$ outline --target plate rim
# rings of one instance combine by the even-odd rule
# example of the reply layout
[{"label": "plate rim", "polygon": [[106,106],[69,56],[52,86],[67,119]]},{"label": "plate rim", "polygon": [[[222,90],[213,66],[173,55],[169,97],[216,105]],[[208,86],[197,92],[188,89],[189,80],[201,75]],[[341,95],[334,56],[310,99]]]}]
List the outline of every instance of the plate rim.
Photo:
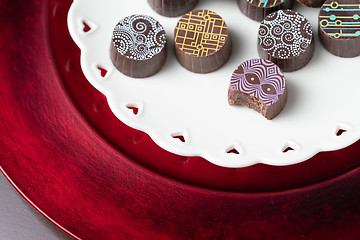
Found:
[{"label": "plate rim", "polygon": [[[195,194],[194,198],[203,201],[207,197],[219,200],[223,199],[224,205],[232,203],[231,201],[235,201],[240,199],[247,200],[259,199],[259,201],[272,197],[279,206],[288,198],[293,199],[300,198],[304,201],[306,201],[307,194],[314,193],[326,189],[333,191],[340,186],[346,186],[346,183],[352,183],[352,187],[356,188],[360,186],[360,180],[352,179],[360,174],[360,170],[358,167],[338,176],[314,184],[289,190],[285,190],[277,192],[261,193],[256,194],[252,193],[239,193],[222,191],[202,188],[169,178],[151,170],[138,163],[133,161],[129,161],[125,155],[121,155],[117,152],[118,156],[123,160],[135,171],[139,171],[151,178],[152,184],[164,189],[162,189],[165,193],[170,195],[172,191],[183,191],[186,198],[190,199],[188,195],[185,194],[186,191]],[[21,186],[24,183],[21,177],[15,175],[14,170],[19,174],[19,168],[12,163],[13,157],[10,152],[7,152],[0,149],[0,155],[8,157],[0,159],[0,170],[11,183],[27,201],[43,215],[57,226],[75,238],[80,239],[78,236],[84,235],[84,229],[80,229],[70,230],[65,224],[60,222],[58,215],[52,216],[48,212],[48,206],[46,207],[42,201],[47,201],[37,195],[35,199],[33,193],[29,192],[29,187],[39,187],[28,183],[28,188]],[[39,8],[43,8],[44,2],[47,0],[37,1],[36,4],[34,0],[29,6],[25,3],[25,7],[30,7],[34,9]],[[7,0],[4,5],[0,5],[0,10],[5,6],[14,6],[14,4],[11,0]],[[360,206],[352,206],[354,207],[353,211],[358,215],[360,214]],[[99,137],[97,132],[92,131],[92,128],[88,127],[88,129],[95,137]],[[202,226],[203,232],[205,235],[205,230],[209,230],[211,226]],[[142,179],[143,181],[138,180],[137,184],[149,183]],[[248,218],[256,218],[258,213],[254,213]],[[7,133],[12,134],[11,129],[3,129]],[[260,207],[260,201],[259,206],[255,202],[252,208]],[[59,74],[55,71],[49,74],[53,76]],[[79,112],[75,117],[81,119],[81,114]],[[221,206],[216,206],[216,201],[212,206],[222,209]],[[284,211],[288,213],[294,213],[291,209]],[[4,74],[4,72],[0,65],[0,74]],[[0,137],[0,140],[4,140],[8,135]],[[346,192],[347,189],[340,189],[339,191]],[[88,228],[86,233],[91,234],[90,230]],[[33,179],[33,183],[37,183],[37,179]],[[167,196],[167,202],[172,197]],[[339,200],[333,199],[334,204]],[[359,192],[356,199],[360,199]],[[180,208],[180,204],[173,207]],[[339,212],[345,209],[340,207]],[[298,204],[297,200],[292,206]],[[194,210],[195,215],[190,217],[198,216]],[[0,38],[0,44],[2,44],[2,40]],[[1,125],[10,123],[0,123]],[[180,235],[175,235],[175,237],[180,237]],[[74,106],[73,111],[77,110]],[[240,209],[245,206],[239,206]],[[58,213],[61,209],[57,209]],[[0,117],[3,118],[3,113]],[[131,226],[135,229],[136,226]],[[2,19],[0,15],[0,22]],[[224,221],[227,219],[220,219]],[[65,96],[69,97],[66,93]],[[43,159],[46,156],[42,156]],[[74,192],[76,189],[72,189]],[[207,211],[206,209],[201,211]],[[87,237],[91,237],[89,234]],[[9,79],[4,80],[5,82]]]}]

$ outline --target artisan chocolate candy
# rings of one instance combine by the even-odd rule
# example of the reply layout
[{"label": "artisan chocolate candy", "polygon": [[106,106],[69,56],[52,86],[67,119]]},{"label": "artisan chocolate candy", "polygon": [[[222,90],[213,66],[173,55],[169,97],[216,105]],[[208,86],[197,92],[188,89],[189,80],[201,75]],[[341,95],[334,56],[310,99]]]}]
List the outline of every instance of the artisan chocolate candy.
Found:
[{"label": "artisan chocolate candy", "polygon": [[228,92],[228,101],[231,106],[240,104],[248,107],[260,113],[268,119],[272,119],[279,114],[284,107],[287,99],[286,81],[284,75],[278,66],[270,61],[263,59],[252,59],[241,64],[232,74],[230,86]]},{"label": "artisan chocolate candy", "polygon": [[158,13],[161,15],[169,17],[173,17],[180,16],[190,11],[194,8],[198,1],[199,0],[148,0],[149,5]]},{"label": "artisan chocolate candy", "polygon": [[305,6],[310,7],[317,8],[322,6],[322,4],[326,1],[324,0],[296,0],[300,3]]},{"label": "artisan chocolate candy", "polygon": [[319,36],[322,44],[329,52],[337,56],[344,57],[355,57],[360,55],[360,0],[327,0],[322,7],[319,13]]},{"label": "artisan chocolate candy", "polygon": [[293,0],[238,0],[238,4],[241,11],[244,14],[250,18],[257,21],[262,21],[267,15],[280,9],[284,9],[291,8],[293,4]]},{"label": "artisan chocolate candy", "polygon": [[228,33],[228,29],[224,20],[217,14],[208,10],[195,10],[197,11],[190,12],[183,16],[178,22],[175,28],[174,38],[175,40],[175,52],[180,64],[190,71],[197,73],[208,73],[216,70],[225,64],[229,58],[231,53],[231,42]]},{"label": "artisan chocolate candy", "polygon": [[278,65],[282,70],[288,72],[297,70],[305,66],[311,60],[314,50],[314,38],[311,26],[308,20],[300,14],[291,10],[279,10],[268,15],[261,23],[258,33],[258,52],[260,57],[271,61]]},{"label": "artisan chocolate candy", "polygon": [[123,19],[115,26],[112,37],[112,41],[110,49],[110,56],[113,64],[119,71],[128,76],[136,78],[141,78],[148,77],[158,72],[164,64],[166,59],[167,47],[166,48],[167,43],[166,34],[160,23],[151,17],[143,15],[133,15]]}]

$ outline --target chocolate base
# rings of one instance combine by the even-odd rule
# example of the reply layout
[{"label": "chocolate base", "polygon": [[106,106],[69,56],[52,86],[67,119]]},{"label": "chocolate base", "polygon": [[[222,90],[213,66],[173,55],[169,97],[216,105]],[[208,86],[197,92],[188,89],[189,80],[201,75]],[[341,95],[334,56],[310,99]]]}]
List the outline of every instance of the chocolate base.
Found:
[{"label": "chocolate base", "polygon": [[311,42],[305,51],[303,52],[298,56],[285,59],[278,58],[274,57],[262,48],[262,47],[259,43],[259,38],[258,41],[257,48],[259,56],[264,59],[270,60],[272,62],[279,66],[282,71],[285,72],[290,72],[298,70],[302,68],[309,63],[313,55],[315,48],[315,44],[314,37],[313,35]]},{"label": "chocolate base", "polygon": [[308,7],[317,8],[321,7],[325,1],[326,0],[298,0],[296,1],[303,5]]},{"label": "chocolate base", "polygon": [[169,17],[175,17],[180,16],[190,11],[195,7],[198,2],[198,0],[148,0],[148,2],[152,9],[158,13],[158,14]]},{"label": "chocolate base", "polygon": [[112,41],[110,48],[110,57],[113,64],[120,72],[130,77],[135,78],[143,78],[151,76],[159,72],[162,67],[165,63],[167,56],[167,45],[164,46],[162,50],[151,58],[146,60],[136,60],[128,58],[118,52]]},{"label": "chocolate base", "polygon": [[326,50],[333,54],[334,55],[341,57],[350,58],[360,56],[360,36],[355,38],[338,39],[334,37],[330,36],[324,32],[324,30],[320,27],[320,23],[319,26],[319,30],[318,30],[320,41]]},{"label": "chocolate base", "polygon": [[268,106],[261,101],[261,100],[249,95],[242,92],[233,90],[230,85],[228,92],[228,97],[229,95],[228,101],[230,106],[238,105],[242,105],[247,106],[247,107],[256,111],[261,114],[266,118],[270,120],[277,116],[282,110],[285,106],[287,99],[287,94],[286,87],[283,94],[279,95],[279,98],[277,102],[269,106]]},{"label": "chocolate base", "polygon": [[251,3],[246,0],[238,0],[238,5],[242,13],[253,20],[261,22],[267,15],[278,10],[283,9],[290,9],[293,5],[294,1],[292,0],[285,0],[284,2],[272,7],[259,7]]},{"label": "chocolate base", "polygon": [[229,59],[231,54],[232,45],[229,35],[226,41],[220,50],[216,52],[209,56],[203,57],[199,57],[187,54],[188,53],[183,52],[177,44],[175,44],[175,53],[178,60],[181,65],[188,70],[195,73],[202,73],[200,74],[209,73],[215,71],[224,65]]}]

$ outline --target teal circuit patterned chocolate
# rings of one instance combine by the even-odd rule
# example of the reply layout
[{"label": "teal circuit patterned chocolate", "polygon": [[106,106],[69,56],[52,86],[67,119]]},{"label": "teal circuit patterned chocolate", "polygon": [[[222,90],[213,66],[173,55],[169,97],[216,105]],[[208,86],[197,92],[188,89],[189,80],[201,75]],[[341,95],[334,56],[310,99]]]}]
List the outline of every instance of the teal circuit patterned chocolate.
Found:
[{"label": "teal circuit patterned chocolate", "polygon": [[355,57],[360,55],[360,0],[328,0],[323,5],[319,13],[319,34],[321,42],[328,51],[335,55],[342,57]]}]

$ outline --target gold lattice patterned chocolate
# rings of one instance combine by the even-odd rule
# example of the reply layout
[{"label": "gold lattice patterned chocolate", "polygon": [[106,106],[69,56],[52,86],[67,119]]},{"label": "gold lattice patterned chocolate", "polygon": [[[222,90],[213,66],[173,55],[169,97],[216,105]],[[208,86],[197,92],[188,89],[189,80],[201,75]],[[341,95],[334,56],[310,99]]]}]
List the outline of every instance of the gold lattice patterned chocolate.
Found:
[{"label": "gold lattice patterned chocolate", "polygon": [[176,55],[180,63],[188,70],[198,73],[206,73],[214,71],[224,65],[230,56],[231,48],[231,43],[229,38],[227,25],[223,19],[216,13],[208,10],[197,10],[188,13],[179,20],[176,26],[174,35]]}]

